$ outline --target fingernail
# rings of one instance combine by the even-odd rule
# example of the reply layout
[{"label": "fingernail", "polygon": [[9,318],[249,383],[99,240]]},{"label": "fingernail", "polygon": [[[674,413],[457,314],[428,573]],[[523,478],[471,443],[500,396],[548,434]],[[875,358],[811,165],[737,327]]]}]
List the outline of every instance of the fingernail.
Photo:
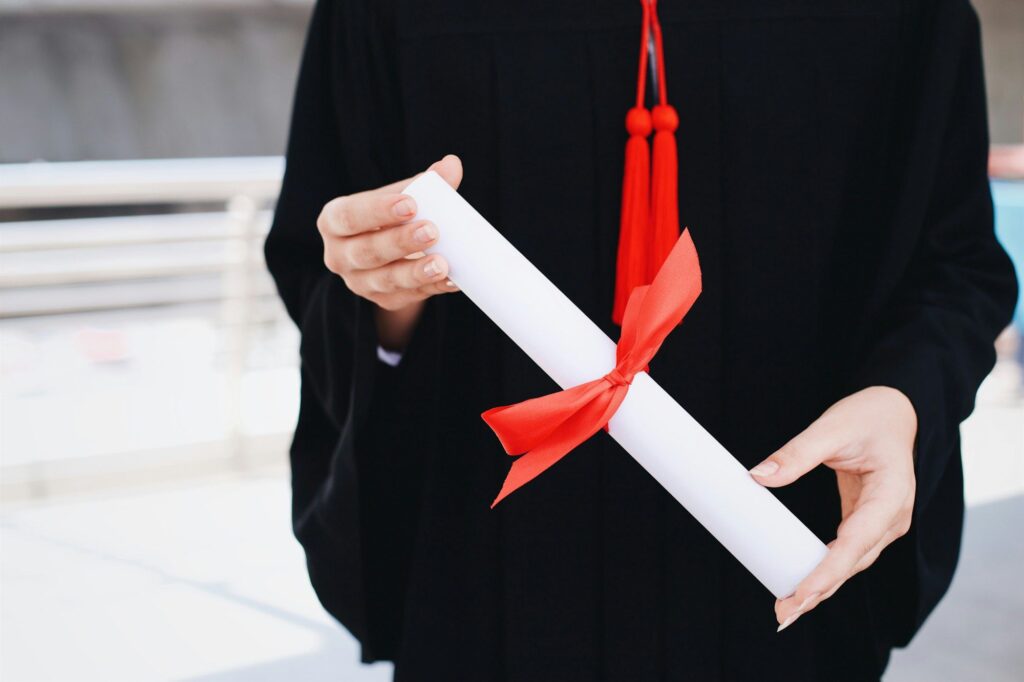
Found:
[{"label": "fingernail", "polygon": [[795,612],[786,619],[783,623],[779,625],[777,629],[777,633],[781,632],[788,627],[794,622],[798,619],[801,613]]},{"label": "fingernail", "polygon": [[438,264],[436,260],[430,260],[425,264],[424,269],[424,274],[428,277],[434,277],[441,274],[441,269]]},{"label": "fingernail", "polygon": [[452,280],[448,280],[446,283],[447,286],[452,288],[456,288],[457,286]]},{"label": "fingernail", "polygon": [[779,465],[775,462],[771,460],[767,460],[750,469],[750,473],[756,476],[769,476],[775,473],[779,469]]},{"label": "fingernail", "polygon": [[431,224],[427,223],[415,230],[414,237],[417,242],[426,243],[431,241],[436,238],[437,234],[436,228]]},{"label": "fingernail", "polygon": [[809,606],[821,596],[821,592],[814,592],[805,599],[800,605],[797,610],[799,613],[803,613]]},{"label": "fingernail", "polygon": [[408,216],[414,213],[415,208],[411,200],[407,199],[403,199],[395,204],[393,208],[395,215],[401,217]]},{"label": "fingernail", "polygon": [[780,632],[788,627],[798,619],[804,613],[806,608],[812,604],[820,595],[822,593],[816,592],[808,596],[790,616],[777,628],[777,632]]}]

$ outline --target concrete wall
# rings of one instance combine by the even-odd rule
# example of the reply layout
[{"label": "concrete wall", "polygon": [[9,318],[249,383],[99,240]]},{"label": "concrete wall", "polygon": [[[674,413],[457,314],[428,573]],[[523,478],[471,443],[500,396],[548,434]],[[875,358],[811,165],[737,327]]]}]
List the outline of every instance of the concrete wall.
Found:
[{"label": "concrete wall", "polygon": [[1024,144],[1024,0],[972,0],[981,20],[986,70],[992,141],[997,144]]},{"label": "concrete wall", "polygon": [[308,2],[280,4],[253,0],[244,8],[193,1],[169,6],[146,0],[132,0],[132,8],[78,2],[78,11],[53,11],[54,0],[35,4],[35,11],[0,11],[0,163],[38,159],[61,160],[275,154],[283,151],[296,71],[310,7]]},{"label": "concrete wall", "polygon": [[[295,74],[312,0],[0,0],[0,162],[157,157],[276,154],[283,150]],[[1024,0],[974,0],[983,20],[993,140],[998,143],[1022,143],[1024,132]]]}]

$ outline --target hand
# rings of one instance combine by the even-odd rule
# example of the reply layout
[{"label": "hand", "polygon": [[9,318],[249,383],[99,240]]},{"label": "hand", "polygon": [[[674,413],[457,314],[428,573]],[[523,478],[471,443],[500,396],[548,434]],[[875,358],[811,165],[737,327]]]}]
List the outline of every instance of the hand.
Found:
[{"label": "hand", "polygon": [[[458,291],[457,287],[447,278],[449,264],[439,255],[425,256],[423,250],[436,243],[439,236],[437,227],[430,222],[414,219],[417,209],[414,199],[399,192],[414,179],[410,178],[380,188],[333,199],[324,206],[316,223],[324,244],[324,263],[330,271],[340,276],[351,291],[377,305],[377,323],[379,340],[386,348],[403,349],[418,319],[425,299],[433,295]],[[462,165],[457,156],[449,155],[430,167],[444,178],[454,189],[462,180]]]},{"label": "hand", "polygon": [[872,565],[883,549],[909,530],[915,494],[913,451],[917,428],[917,417],[911,402],[903,393],[889,387],[873,386],[840,400],[805,430],[750,471],[756,481],[770,488],[788,485],[821,463],[836,471],[843,520],[825,558],[798,586],[793,595],[776,602],[775,609],[780,631],[833,594],[848,578]]}]

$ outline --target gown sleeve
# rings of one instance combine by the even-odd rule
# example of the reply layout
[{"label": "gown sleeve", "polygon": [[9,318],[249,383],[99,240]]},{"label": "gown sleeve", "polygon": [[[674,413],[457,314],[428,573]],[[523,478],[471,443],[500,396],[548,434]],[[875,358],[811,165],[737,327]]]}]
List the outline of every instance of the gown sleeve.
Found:
[{"label": "gown sleeve", "polygon": [[364,662],[392,658],[397,643],[416,522],[421,465],[402,443],[413,443],[429,416],[412,403],[416,396],[426,396],[436,368],[433,339],[437,331],[435,306],[429,302],[398,367],[378,360],[373,304],[349,292],[343,281],[325,268],[321,241],[315,223],[322,206],[334,197],[382,185],[409,174],[403,165],[396,115],[392,41],[387,29],[387,3],[319,0],[314,8],[297,85],[282,189],[265,249],[267,263],[288,313],[300,330],[301,397],[298,422],[290,452],[293,495],[292,514],[294,533],[304,549],[312,585],[323,606],[361,642]]},{"label": "gown sleeve", "polygon": [[[1018,290],[1012,264],[994,235],[992,202],[987,174],[989,146],[978,19],[967,2],[941,2],[935,48],[944,55],[931,58],[926,68],[938,90],[945,90],[943,110],[922,106],[923,127],[937,129],[936,144],[928,145],[937,152],[931,161],[910,167],[932,169],[917,179],[925,179],[921,227],[902,278],[884,305],[860,366],[855,388],[885,384],[906,394],[916,410],[918,421],[915,461],[917,490],[911,531],[879,560],[902,575],[879,572],[879,592],[914,585],[913,611],[904,615],[894,639],[906,641],[933,608],[949,584],[956,563],[963,510],[959,425],[973,410],[976,392],[995,362],[994,340],[1009,322]],[[908,603],[905,595],[889,603]],[[934,102],[927,93],[922,102]]]}]

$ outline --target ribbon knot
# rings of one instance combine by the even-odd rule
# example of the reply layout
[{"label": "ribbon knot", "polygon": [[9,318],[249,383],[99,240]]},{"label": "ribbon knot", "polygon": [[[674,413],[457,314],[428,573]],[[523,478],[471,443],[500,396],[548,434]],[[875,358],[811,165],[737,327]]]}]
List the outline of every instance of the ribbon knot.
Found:
[{"label": "ribbon knot", "polygon": [[514,462],[492,507],[513,492],[543,472],[607,424],[623,401],[636,374],[645,371],[669,332],[682,321],[701,291],[701,275],[696,251],[688,230],[684,230],[650,285],[638,286],[632,289],[623,316],[622,330],[616,348],[616,365],[606,375],[564,390],[518,403],[489,409],[480,415],[497,435],[506,453],[519,456]]},{"label": "ribbon knot", "polygon": [[631,384],[635,373],[631,373],[627,375],[623,374],[618,367],[615,367],[602,378],[608,382],[613,386],[622,386]]}]

